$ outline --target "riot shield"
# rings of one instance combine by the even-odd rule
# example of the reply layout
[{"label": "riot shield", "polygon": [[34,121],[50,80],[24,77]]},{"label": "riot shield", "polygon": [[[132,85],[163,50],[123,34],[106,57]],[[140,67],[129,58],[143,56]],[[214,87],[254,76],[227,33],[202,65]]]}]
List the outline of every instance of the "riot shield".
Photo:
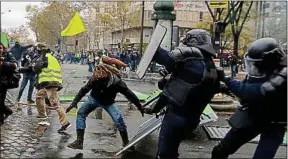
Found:
[{"label": "riot shield", "polygon": [[152,35],[151,39],[145,52],[142,57],[137,70],[136,72],[137,76],[141,79],[144,77],[147,70],[150,64],[151,63],[154,56],[161,43],[162,42],[165,35],[167,31],[167,28],[161,25],[162,24],[157,24],[157,25]]}]

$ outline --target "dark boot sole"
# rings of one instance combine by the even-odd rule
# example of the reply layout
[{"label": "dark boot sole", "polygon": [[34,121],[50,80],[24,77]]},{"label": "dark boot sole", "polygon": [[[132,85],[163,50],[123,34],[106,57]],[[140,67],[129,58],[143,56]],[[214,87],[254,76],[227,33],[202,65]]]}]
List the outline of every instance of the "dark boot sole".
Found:
[{"label": "dark boot sole", "polygon": [[83,150],[83,147],[77,147],[70,145],[66,146],[72,149],[79,149]]}]

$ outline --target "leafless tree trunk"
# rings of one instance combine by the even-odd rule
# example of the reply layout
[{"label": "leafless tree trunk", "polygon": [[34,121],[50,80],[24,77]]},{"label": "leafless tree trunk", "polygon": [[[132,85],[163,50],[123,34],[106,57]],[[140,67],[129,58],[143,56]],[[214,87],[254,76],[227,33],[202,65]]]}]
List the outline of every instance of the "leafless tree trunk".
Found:
[{"label": "leafless tree trunk", "polygon": [[[243,28],[244,24],[246,21],[248,17],[248,15],[252,7],[253,3],[253,0],[252,2],[248,2],[250,3],[248,8],[246,12],[247,13],[244,13],[243,12],[244,2],[245,1],[241,1],[237,8],[235,2],[230,2],[231,4],[231,8],[232,8],[230,17],[231,25],[232,32],[234,41],[233,52],[234,55],[238,56],[239,40],[241,32]],[[242,12],[243,14],[245,14],[245,15],[241,23],[240,21]],[[235,9],[236,7],[236,11]]]},{"label": "leafless tree trunk", "polygon": [[123,53],[124,43],[124,29],[125,21],[124,16],[120,17],[122,18],[121,21],[121,53]]}]

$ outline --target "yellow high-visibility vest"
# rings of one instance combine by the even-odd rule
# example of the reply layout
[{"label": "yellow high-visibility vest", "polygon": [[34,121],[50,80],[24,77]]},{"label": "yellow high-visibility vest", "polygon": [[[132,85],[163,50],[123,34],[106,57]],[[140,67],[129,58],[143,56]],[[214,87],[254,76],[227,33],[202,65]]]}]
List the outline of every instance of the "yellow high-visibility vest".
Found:
[{"label": "yellow high-visibility vest", "polygon": [[48,59],[48,67],[41,70],[41,72],[38,76],[39,84],[45,82],[59,82],[61,85],[63,82],[63,77],[61,73],[61,67],[59,63],[56,58],[51,55],[51,53],[47,53],[46,56]]}]

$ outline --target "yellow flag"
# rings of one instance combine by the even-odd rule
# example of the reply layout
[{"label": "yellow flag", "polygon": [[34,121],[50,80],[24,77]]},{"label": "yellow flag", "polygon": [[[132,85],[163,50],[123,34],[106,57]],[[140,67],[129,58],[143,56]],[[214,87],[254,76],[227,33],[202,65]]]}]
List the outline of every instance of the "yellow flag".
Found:
[{"label": "yellow flag", "polygon": [[73,36],[81,33],[86,31],[85,26],[79,13],[80,12],[76,12],[66,28],[61,32],[61,36]]}]

